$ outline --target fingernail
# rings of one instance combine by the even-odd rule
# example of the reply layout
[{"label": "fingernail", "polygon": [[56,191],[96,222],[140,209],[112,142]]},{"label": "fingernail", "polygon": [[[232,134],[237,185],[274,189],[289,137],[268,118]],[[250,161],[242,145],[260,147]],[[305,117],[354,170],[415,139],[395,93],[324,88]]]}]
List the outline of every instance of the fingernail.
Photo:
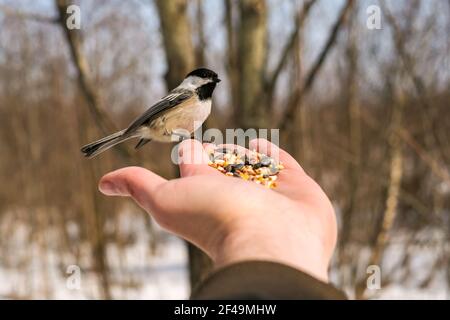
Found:
[{"label": "fingernail", "polygon": [[99,191],[106,195],[112,195],[117,194],[116,187],[112,182],[108,181],[102,181],[99,185]]}]

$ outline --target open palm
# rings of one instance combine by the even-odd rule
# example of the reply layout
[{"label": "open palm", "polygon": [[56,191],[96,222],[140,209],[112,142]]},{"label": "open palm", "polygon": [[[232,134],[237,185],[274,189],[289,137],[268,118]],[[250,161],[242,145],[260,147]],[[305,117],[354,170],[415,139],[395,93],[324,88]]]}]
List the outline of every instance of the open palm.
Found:
[{"label": "open palm", "polygon": [[285,168],[278,174],[277,189],[270,189],[244,180],[228,177],[207,165],[208,155],[204,147],[196,140],[186,140],[179,146],[181,178],[169,181],[144,168],[138,167],[123,168],[105,175],[100,182],[100,189],[105,195],[122,196],[130,196],[156,220],[163,228],[193,243],[206,252],[213,260],[217,268],[235,262],[247,260],[265,260],[286,263],[327,282],[327,270],[336,240],[336,225],[334,211],[329,200],[318,184],[307,175],[296,161],[287,153],[266,140],[258,139],[250,143],[251,148],[268,155],[278,155]]}]

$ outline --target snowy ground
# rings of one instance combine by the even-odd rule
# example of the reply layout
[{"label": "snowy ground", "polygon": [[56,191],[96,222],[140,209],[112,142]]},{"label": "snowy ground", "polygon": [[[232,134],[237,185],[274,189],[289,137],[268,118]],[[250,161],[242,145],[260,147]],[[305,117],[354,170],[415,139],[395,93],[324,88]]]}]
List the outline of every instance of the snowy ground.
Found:
[{"label": "snowy ground", "polygon": [[[186,299],[189,295],[188,273],[186,264],[187,256],[185,244],[180,240],[172,236],[164,240],[165,244],[157,249],[156,254],[149,259],[143,257],[146,253],[146,249],[138,245],[128,249],[126,261],[128,266],[119,268],[116,264],[111,267],[112,291],[112,297],[120,299]],[[81,270],[80,277],[80,286],[78,290],[75,286],[67,285],[68,280],[72,274],[65,274],[60,270],[65,269],[55,265],[49,271],[47,276],[43,276],[40,267],[37,265],[28,269],[28,274],[26,275],[13,269],[0,268],[0,297],[5,298],[30,297],[34,298],[71,299],[87,299],[99,297],[98,284],[96,277],[90,272]],[[49,297],[45,295],[46,290],[50,292]],[[121,285],[113,285],[120,280]],[[133,262],[129,256],[134,256]]]},{"label": "snowy ground", "polygon": [[[109,246],[108,253],[111,276],[111,290],[113,298],[120,299],[187,299],[189,295],[189,289],[187,265],[187,250],[184,242],[158,229],[159,241],[156,252],[150,253],[146,234],[141,228],[136,242],[119,252],[115,246]],[[66,271],[71,259],[61,259],[68,262],[62,266],[59,257],[50,252],[44,262],[40,249],[34,244],[28,244],[25,258],[23,253],[24,228],[18,228],[14,235],[17,245],[1,253],[10,255],[18,259],[12,261],[8,266],[0,265],[0,298],[8,299],[13,298],[89,299],[101,297],[98,284],[98,280],[93,273],[80,267],[80,289],[73,289],[68,283],[68,279],[73,279]],[[403,282],[401,286],[397,285],[377,290],[377,297],[384,299],[448,299],[448,293],[445,288],[445,274],[437,276],[434,282],[426,289],[418,289],[413,281]],[[422,258],[417,265],[418,270],[426,270],[428,266],[426,260]],[[391,256],[397,256],[401,249],[393,246]],[[24,257],[29,265],[23,267]]]}]

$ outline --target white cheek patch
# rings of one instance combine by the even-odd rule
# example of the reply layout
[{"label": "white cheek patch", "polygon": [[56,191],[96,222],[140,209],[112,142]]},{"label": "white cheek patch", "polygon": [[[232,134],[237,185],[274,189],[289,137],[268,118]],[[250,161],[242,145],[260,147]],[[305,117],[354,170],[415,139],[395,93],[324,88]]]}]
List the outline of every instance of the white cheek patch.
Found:
[{"label": "white cheek patch", "polygon": [[179,86],[179,88],[186,89],[195,89],[201,86],[210,82],[212,81],[210,79],[206,79],[196,76],[188,76]]}]

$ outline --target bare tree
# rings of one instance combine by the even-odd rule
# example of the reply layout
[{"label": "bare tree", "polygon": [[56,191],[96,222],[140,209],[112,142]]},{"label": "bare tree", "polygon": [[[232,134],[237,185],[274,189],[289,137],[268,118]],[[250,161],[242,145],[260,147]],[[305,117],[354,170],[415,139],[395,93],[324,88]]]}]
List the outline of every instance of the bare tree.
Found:
[{"label": "bare tree", "polygon": [[[394,102],[391,124],[391,132],[389,136],[390,161],[389,168],[389,181],[384,212],[382,216],[380,229],[377,233],[369,261],[368,265],[376,265],[380,267],[384,251],[388,243],[391,230],[392,230],[397,213],[403,172],[403,161],[402,141],[397,133],[401,129],[402,123],[402,115],[404,107],[404,99],[402,94],[399,102]],[[366,287],[366,282],[363,278],[362,281],[358,282],[355,289],[355,295],[357,299],[365,298],[364,294]]]},{"label": "bare tree", "polygon": [[315,0],[309,0],[305,1],[302,9],[297,11],[294,21],[295,22],[294,29],[289,36],[287,41],[284,47],[273,71],[266,75],[264,83],[264,90],[263,94],[266,94],[268,98],[267,102],[270,109],[273,103],[273,98],[275,86],[279,77],[287,63],[289,59],[288,59],[293,53],[300,54],[296,48],[296,44],[299,44],[299,37],[312,8],[317,1]]},{"label": "bare tree", "polygon": [[238,35],[238,56],[237,63],[239,82],[238,96],[237,100],[238,106],[236,121],[237,125],[243,128],[262,128],[267,127],[267,110],[260,105],[256,107],[255,103],[262,91],[267,51],[267,7],[265,1],[255,0],[243,0],[239,2],[239,13],[240,23],[237,31]]},{"label": "bare tree", "polygon": [[195,62],[195,53],[194,46],[192,42],[192,29],[188,19],[187,12],[188,1],[184,0],[176,0],[170,1],[160,0],[156,0],[156,4],[159,14],[167,63],[168,67],[165,79],[169,89],[176,87],[184,76],[194,68]]},{"label": "bare tree", "polygon": [[328,54],[334,45],[336,41],[339,31],[346,21],[351,10],[354,4],[354,0],[347,0],[346,3],[342,9],[337,20],[333,26],[325,45],[310,70],[302,87],[295,89],[289,99],[286,110],[283,115],[279,123],[278,127],[282,130],[290,128],[290,125],[295,118],[295,114],[297,110],[297,106],[300,105],[305,94],[311,89],[315,79],[323,64]]},{"label": "bare tree", "polygon": [[[175,88],[188,72],[194,68],[196,61],[196,54],[192,39],[192,28],[187,13],[188,1],[184,0],[167,1],[163,0],[157,0],[156,3],[158,9],[163,37],[164,46],[168,68],[165,78],[168,89]],[[190,277],[191,287],[193,287],[207,274],[211,267],[211,261],[207,255],[193,245],[188,243]],[[197,30],[201,45],[204,40],[203,27],[202,21],[198,21],[198,26]],[[201,7],[201,3],[197,3],[198,8],[197,17],[202,17]],[[203,52],[203,48],[198,47],[196,52]],[[202,53],[200,60],[205,60]]]}]

